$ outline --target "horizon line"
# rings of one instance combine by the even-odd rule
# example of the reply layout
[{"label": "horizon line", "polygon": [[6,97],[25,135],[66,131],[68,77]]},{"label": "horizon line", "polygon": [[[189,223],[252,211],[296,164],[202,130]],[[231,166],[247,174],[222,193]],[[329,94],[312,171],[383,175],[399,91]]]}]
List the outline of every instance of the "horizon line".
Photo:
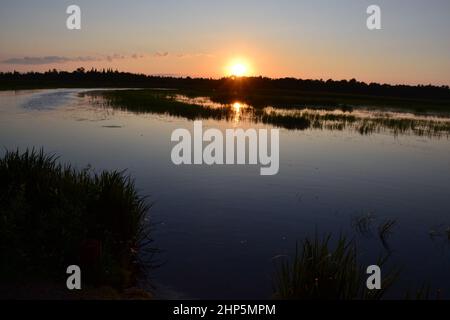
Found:
[{"label": "horizon line", "polygon": [[26,71],[19,71],[15,70],[11,71],[0,71],[0,74],[12,74],[16,73],[23,75],[32,73],[39,74],[43,74],[55,71],[59,73],[63,72],[68,73],[74,73],[82,68],[85,73],[94,71],[102,73],[103,71],[110,72],[126,73],[138,76],[155,77],[179,79],[208,80],[239,79],[246,79],[259,78],[271,80],[283,80],[287,79],[305,81],[318,81],[325,82],[330,81],[337,82],[344,81],[349,82],[353,80],[357,83],[369,85],[373,84],[393,86],[427,87],[434,87],[450,89],[450,84],[416,83],[417,84],[405,83],[393,83],[372,81],[368,82],[359,80],[355,77],[351,78],[336,79],[330,78],[326,79],[322,78],[303,78],[294,76],[272,77],[261,75],[230,76],[213,77],[186,75],[170,73],[139,73],[109,68],[102,68],[100,69],[92,67],[92,68],[79,67],[71,71],[63,70],[59,70],[55,68],[51,68],[46,71],[36,71],[32,70]]}]

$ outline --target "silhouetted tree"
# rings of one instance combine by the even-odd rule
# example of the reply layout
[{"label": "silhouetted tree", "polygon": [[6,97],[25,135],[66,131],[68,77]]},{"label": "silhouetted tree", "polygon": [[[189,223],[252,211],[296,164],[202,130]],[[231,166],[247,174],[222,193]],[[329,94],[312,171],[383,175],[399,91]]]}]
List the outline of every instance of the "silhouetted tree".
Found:
[{"label": "silhouetted tree", "polygon": [[237,92],[244,94],[255,92],[273,91],[308,92],[322,92],[342,94],[348,94],[416,99],[450,100],[450,89],[448,85],[439,86],[427,85],[395,85],[359,82],[355,79],[347,80],[322,80],[286,78],[272,79],[265,77],[252,77],[236,78],[226,77],[219,79],[193,78],[155,76],[122,72],[110,68],[99,70],[92,68],[86,72],[85,68],[81,67],[72,72],[52,70],[42,73],[33,72],[21,73],[16,71],[0,73],[0,88],[55,87],[133,87],[146,88],[157,87],[205,90],[226,92]]}]

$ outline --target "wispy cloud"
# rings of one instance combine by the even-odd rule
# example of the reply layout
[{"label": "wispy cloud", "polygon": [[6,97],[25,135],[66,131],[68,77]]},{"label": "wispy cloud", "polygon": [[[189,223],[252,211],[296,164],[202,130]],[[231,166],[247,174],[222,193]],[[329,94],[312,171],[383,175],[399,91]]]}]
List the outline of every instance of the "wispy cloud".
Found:
[{"label": "wispy cloud", "polygon": [[103,60],[108,60],[106,61],[111,62],[115,60],[123,60],[128,58],[127,56],[118,54],[112,54],[114,55],[109,55]]},{"label": "wispy cloud", "polygon": [[12,58],[1,61],[1,63],[7,64],[30,65],[41,65],[59,63],[65,63],[75,61],[85,62],[88,61],[97,61],[98,59],[94,57],[87,56],[81,57],[75,57],[53,56],[46,56],[42,57],[28,57]]},{"label": "wispy cloud", "polygon": [[176,56],[178,58],[199,58],[197,57],[209,58],[214,57],[214,55],[205,53],[177,53]]},{"label": "wispy cloud", "polygon": [[144,57],[144,55],[136,53],[129,56],[117,54],[96,56],[80,56],[76,57],[60,56],[54,56],[32,57],[28,56],[22,57],[15,57],[0,61],[0,63],[6,64],[25,65],[37,65],[56,64],[60,64],[72,62],[95,62],[106,61],[111,62],[115,60],[121,60],[131,58],[135,59],[139,59]]},{"label": "wispy cloud", "polygon": [[129,55],[117,54],[90,56],[80,56],[76,57],[62,56],[36,56],[14,57],[0,61],[1,64],[20,65],[37,65],[58,64],[62,64],[72,62],[99,62],[103,61],[112,62],[116,60],[132,59],[159,58],[171,57],[178,58],[213,57],[209,54],[199,53],[179,53],[171,54],[166,51],[159,51],[150,54],[134,53]]},{"label": "wispy cloud", "polygon": [[169,52],[156,52],[151,56],[158,58],[165,57],[169,56]]},{"label": "wispy cloud", "polygon": [[202,57],[206,58],[209,57],[213,57],[213,55],[204,53],[178,53],[160,52],[156,52],[152,54],[151,57],[158,58],[168,57],[183,58],[191,58]]}]

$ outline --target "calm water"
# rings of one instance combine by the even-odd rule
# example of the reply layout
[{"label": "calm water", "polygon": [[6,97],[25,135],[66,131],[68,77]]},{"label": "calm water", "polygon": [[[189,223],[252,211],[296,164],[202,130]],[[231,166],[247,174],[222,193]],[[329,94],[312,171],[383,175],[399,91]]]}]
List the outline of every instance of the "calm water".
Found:
[{"label": "calm water", "polygon": [[[159,298],[270,298],[275,256],[294,253],[296,241],[308,235],[343,232],[354,237],[362,253],[361,262],[374,265],[378,256],[386,251],[377,235],[376,227],[386,219],[396,219],[397,224],[388,240],[392,253],[390,263],[403,268],[396,290],[400,292],[427,284],[440,289],[450,298],[450,242],[445,233],[450,224],[450,141],[446,132],[429,134],[422,130],[400,132],[386,126],[362,135],[355,125],[313,127],[303,130],[280,129],[280,170],[277,176],[259,176],[259,166],[174,166],[170,159],[172,131],[177,128],[192,128],[193,122],[184,119],[152,114],[137,114],[105,108],[77,94],[81,90],[44,90],[42,91],[0,92],[0,146],[8,149],[34,147],[44,147],[47,152],[57,153],[63,162],[69,162],[80,168],[90,165],[96,169],[127,169],[135,178],[141,194],[150,195],[155,204],[151,212],[152,221],[156,222],[154,234],[155,246],[163,250],[158,259],[165,263],[152,274]],[[237,127],[271,127],[242,117],[236,117],[228,121],[204,120],[204,126],[223,129]],[[352,224],[355,217],[373,216],[374,234],[359,234]],[[425,126],[431,121],[445,122],[449,119],[392,112],[384,117],[424,120]],[[383,113],[374,110],[355,113],[361,118],[383,117]]]}]

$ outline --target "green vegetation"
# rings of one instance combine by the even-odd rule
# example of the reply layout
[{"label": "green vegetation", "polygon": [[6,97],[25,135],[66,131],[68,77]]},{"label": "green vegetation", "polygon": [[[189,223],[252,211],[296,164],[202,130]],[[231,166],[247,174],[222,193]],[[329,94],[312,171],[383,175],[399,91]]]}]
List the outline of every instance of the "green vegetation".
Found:
[{"label": "green vegetation", "polygon": [[[278,299],[327,299],[340,300],[363,299],[381,299],[397,278],[397,273],[384,273],[382,283],[382,290],[368,290],[366,286],[367,275],[363,266],[358,264],[357,248],[355,243],[343,237],[339,238],[334,248],[330,244],[331,234],[320,240],[316,234],[315,239],[311,240],[307,238],[303,241],[301,250],[297,247],[292,261],[286,259],[278,265],[275,281],[274,296]],[[377,264],[381,267],[385,263],[386,259],[380,259]]]},{"label": "green vegetation", "polygon": [[149,208],[143,197],[139,196],[132,180],[122,172],[106,171],[96,175],[90,169],[78,170],[57,163],[57,157],[33,150],[7,152],[0,160],[0,282],[12,282],[25,279],[54,282],[61,281],[65,282],[67,266],[74,264],[80,265],[83,273],[83,283],[94,286],[109,286],[119,290],[133,286],[141,268],[147,268],[147,262],[138,255],[138,250],[148,249],[149,235],[143,220]]}]

